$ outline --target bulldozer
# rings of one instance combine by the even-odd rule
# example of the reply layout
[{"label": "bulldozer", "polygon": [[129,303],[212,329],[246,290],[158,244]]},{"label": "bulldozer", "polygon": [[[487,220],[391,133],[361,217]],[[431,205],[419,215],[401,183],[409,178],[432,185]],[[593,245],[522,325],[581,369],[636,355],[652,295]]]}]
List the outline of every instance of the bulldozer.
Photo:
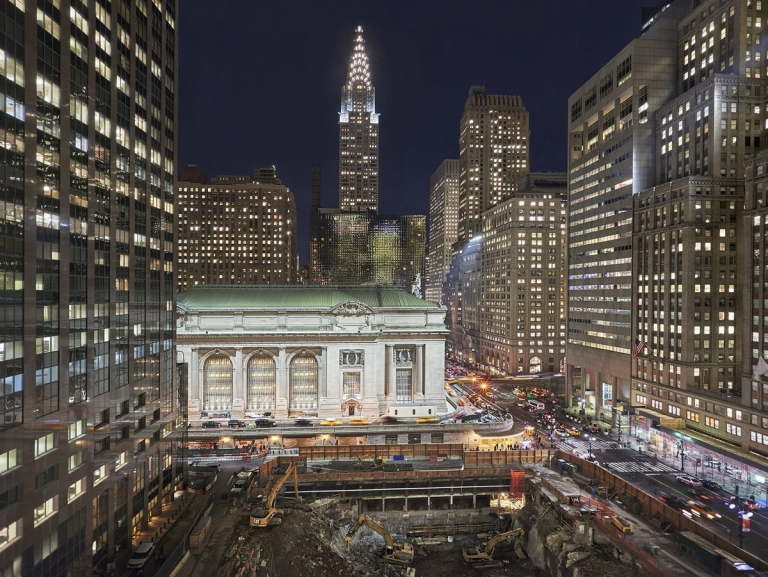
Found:
[{"label": "bulldozer", "polygon": [[493,563],[493,552],[497,545],[513,537],[523,536],[525,534],[524,529],[520,528],[497,534],[489,539],[485,543],[475,547],[464,547],[462,553],[465,561],[475,564],[483,564],[483,566],[491,566],[489,565],[484,565]]},{"label": "bulldozer", "polygon": [[403,565],[407,565],[413,562],[414,556],[414,551],[412,545],[408,543],[395,543],[388,531],[379,523],[371,519],[365,514],[361,514],[353,527],[349,529],[345,537],[348,552],[354,534],[364,525],[382,536],[385,541],[385,546],[382,558],[384,562]]},{"label": "bulldozer", "polygon": [[269,493],[264,508],[260,508],[251,512],[249,526],[263,528],[269,526],[276,526],[282,524],[282,519],[279,517],[285,512],[281,509],[276,509],[274,505],[279,492],[288,479],[293,476],[295,495],[298,500],[298,480],[296,463],[290,463],[282,477],[276,480]]},{"label": "bulldozer", "polygon": [[357,462],[355,466],[356,469],[364,469],[363,461],[368,460],[374,460],[370,467],[372,469],[382,469],[385,463],[385,459],[383,457],[379,457],[372,455],[364,455],[357,458]]}]

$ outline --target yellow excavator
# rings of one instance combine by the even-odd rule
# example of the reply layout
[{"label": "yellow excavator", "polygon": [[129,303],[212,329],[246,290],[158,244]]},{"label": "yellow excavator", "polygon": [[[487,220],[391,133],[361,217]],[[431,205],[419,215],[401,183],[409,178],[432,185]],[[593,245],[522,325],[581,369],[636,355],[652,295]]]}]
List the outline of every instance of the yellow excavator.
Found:
[{"label": "yellow excavator", "polygon": [[414,551],[412,545],[408,543],[395,543],[387,530],[382,525],[371,519],[365,514],[361,514],[353,527],[348,530],[345,538],[347,545],[347,551],[349,551],[350,543],[355,533],[364,525],[368,527],[383,537],[385,541],[385,548],[382,558],[384,562],[406,565],[410,564],[414,558]]},{"label": "yellow excavator", "polygon": [[282,477],[275,482],[270,491],[263,509],[257,509],[251,512],[250,517],[250,526],[263,528],[269,526],[276,526],[282,524],[282,519],[278,516],[283,514],[283,510],[274,508],[275,501],[279,492],[288,479],[293,476],[295,496],[298,500],[298,483],[296,463],[290,463]]},{"label": "yellow excavator", "polygon": [[496,546],[502,542],[513,537],[523,536],[525,534],[524,530],[521,528],[497,534],[491,538],[484,544],[474,547],[464,547],[462,551],[464,560],[471,563],[491,562],[493,559],[493,553]]},{"label": "yellow excavator", "polygon": [[373,455],[364,455],[357,458],[357,462],[355,466],[356,469],[363,469],[364,467],[363,460],[373,460],[370,469],[382,469],[385,463],[385,459],[382,457],[377,457]]}]

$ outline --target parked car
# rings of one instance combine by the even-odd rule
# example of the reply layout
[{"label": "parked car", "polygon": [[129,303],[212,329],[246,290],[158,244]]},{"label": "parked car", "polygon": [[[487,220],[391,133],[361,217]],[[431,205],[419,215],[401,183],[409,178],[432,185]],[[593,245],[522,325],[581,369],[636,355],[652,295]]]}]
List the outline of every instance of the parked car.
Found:
[{"label": "parked car", "polygon": [[202,424],[202,428],[219,428],[221,424],[217,421],[204,421]]},{"label": "parked car", "polygon": [[130,569],[142,569],[155,551],[155,547],[154,543],[147,543],[145,542],[140,544],[129,560],[127,566]]},{"label": "parked car", "polygon": [[244,421],[238,420],[229,420],[228,423],[228,427],[233,428],[244,428],[246,427],[246,423]]},{"label": "parked car", "polygon": [[714,491],[720,491],[724,488],[718,483],[713,481],[707,480],[702,480],[702,485],[707,489]]},{"label": "parked car", "polygon": [[680,474],[675,477],[676,481],[687,485],[693,487],[698,487],[702,486],[702,481],[696,478],[689,475],[684,474]]},{"label": "parked car", "polygon": [[194,460],[189,465],[204,468],[214,468],[218,471],[222,470],[221,469],[221,465],[219,462],[207,461]]}]

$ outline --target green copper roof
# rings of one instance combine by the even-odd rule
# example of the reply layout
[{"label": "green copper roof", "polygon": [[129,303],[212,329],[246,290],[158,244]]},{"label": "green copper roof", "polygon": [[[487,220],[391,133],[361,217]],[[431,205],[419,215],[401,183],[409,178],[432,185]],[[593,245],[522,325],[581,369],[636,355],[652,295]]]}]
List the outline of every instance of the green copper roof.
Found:
[{"label": "green copper roof", "polygon": [[329,309],[348,301],[356,301],[373,309],[382,308],[400,308],[439,309],[438,305],[419,298],[398,287],[389,285],[334,286],[308,285],[249,285],[226,286],[199,285],[186,292],[178,294],[178,305],[186,310],[237,309]]}]

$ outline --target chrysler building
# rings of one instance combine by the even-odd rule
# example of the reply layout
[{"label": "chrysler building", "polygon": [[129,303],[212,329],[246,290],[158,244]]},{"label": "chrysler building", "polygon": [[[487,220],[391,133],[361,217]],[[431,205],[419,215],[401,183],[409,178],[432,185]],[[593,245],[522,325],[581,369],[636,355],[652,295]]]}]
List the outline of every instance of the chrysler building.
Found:
[{"label": "chrysler building", "polygon": [[344,211],[378,211],[379,130],[378,115],[375,110],[375,89],[372,85],[368,58],[365,50],[362,27],[358,26],[355,32],[354,47],[350,61],[346,86],[342,87],[341,107],[339,117],[339,208]]}]

